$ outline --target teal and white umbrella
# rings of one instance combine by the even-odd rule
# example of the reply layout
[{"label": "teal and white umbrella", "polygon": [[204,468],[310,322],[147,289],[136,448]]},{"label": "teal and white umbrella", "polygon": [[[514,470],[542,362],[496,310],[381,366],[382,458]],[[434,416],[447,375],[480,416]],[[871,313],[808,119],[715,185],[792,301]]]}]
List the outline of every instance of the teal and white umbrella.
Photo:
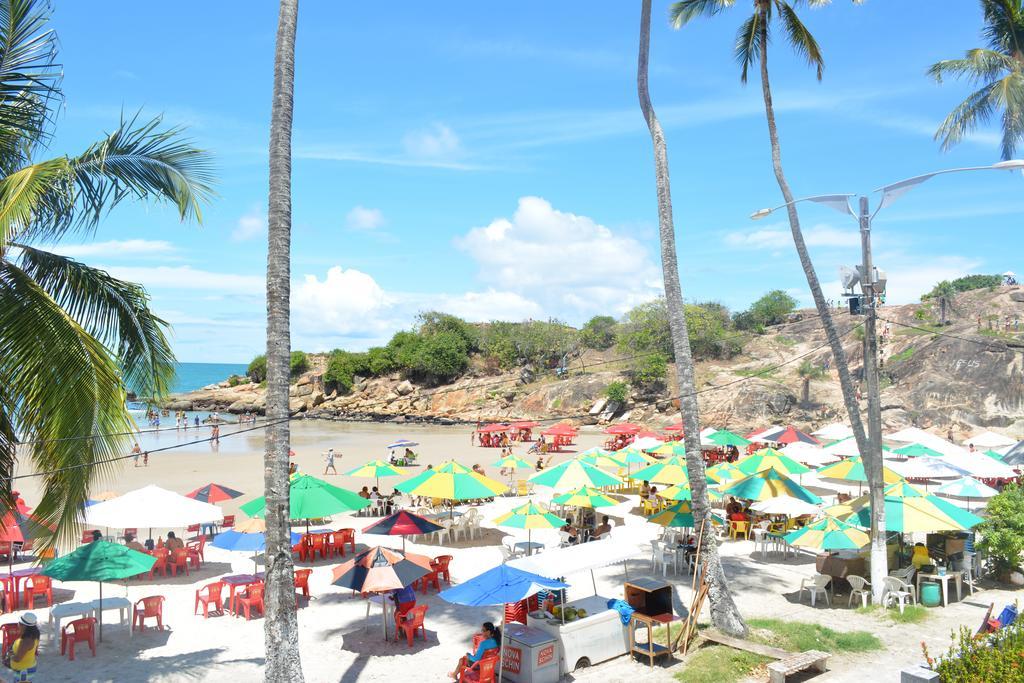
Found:
[{"label": "teal and white umbrella", "polygon": [[961,498],[966,498],[969,510],[971,499],[987,499],[996,496],[999,492],[995,489],[969,476],[966,476],[943,485],[935,491],[939,494]]}]

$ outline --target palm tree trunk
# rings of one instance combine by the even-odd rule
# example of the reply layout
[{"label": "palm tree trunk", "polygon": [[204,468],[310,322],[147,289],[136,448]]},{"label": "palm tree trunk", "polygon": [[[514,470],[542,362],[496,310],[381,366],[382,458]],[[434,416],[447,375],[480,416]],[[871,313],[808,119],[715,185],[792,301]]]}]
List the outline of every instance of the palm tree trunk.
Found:
[{"label": "palm tree trunk", "polygon": [[871,502],[871,582],[876,605],[881,602],[884,579],[887,574],[887,553],[886,555],[881,444],[869,444],[856,395],[856,391],[842,343],[821,290],[821,286],[802,235],[796,206],[782,167],[780,146],[771,93],[768,65],[767,15],[762,13],[761,21],[760,68],[763,96],[770,139],[773,169],[785,202],[794,244],[834,359],[839,378],[844,401],[856,442],[864,464]]},{"label": "palm tree trunk", "polygon": [[707,491],[704,462],[699,440],[699,417],[694,375],[694,365],[690,347],[677,261],[666,144],[662,129],[651,104],[648,85],[648,69],[650,34],[651,0],[642,0],[637,84],[640,105],[651,135],[654,152],[660,240],[664,284],[674,353],[682,420],[684,425],[687,468],[691,488],[695,528],[701,528],[701,521],[708,532],[704,535],[701,553],[705,575],[709,584],[710,611],[713,624],[724,632],[739,636],[747,635],[747,628],[731,594],[718,552],[718,543],[711,531],[710,506]]},{"label": "palm tree trunk", "polygon": [[940,305],[940,325],[945,326],[946,324],[946,318],[947,302],[945,296],[941,297],[939,301]]},{"label": "palm tree trunk", "polygon": [[267,379],[266,412],[268,421],[264,467],[266,509],[265,680],[272,683],[304,681],[299,651],[289,524],[289,502],[288,453],[290,437],[289,412],[290,308],[291,152],[295,42],[298,0],[280,0],[279,22],[276,42],[269,154],[267,301]]}]

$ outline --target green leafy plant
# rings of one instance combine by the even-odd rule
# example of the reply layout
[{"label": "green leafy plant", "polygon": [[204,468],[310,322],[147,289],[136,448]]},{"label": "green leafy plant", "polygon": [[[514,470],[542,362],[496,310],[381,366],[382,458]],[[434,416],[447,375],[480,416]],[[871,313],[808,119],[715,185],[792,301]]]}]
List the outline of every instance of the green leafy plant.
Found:
[{"label": "green leafy plant", "polygon": [[924,641],[922,648],[928,666],[938,673],[943,683],[975,683],[991,681],[1019,682],[1024,681],[1024,622],[1018,619],[1015,623],[988,636],[979,638],[967,627],[961,627],[957,633],[951,634],[951,644],[944,656],[932,657]]},{"label": "green leafy plant", "polygon": [[628,385],[622,381],[612,381],[605,389],[605,395],[609,401],[621,404],[625,404],[628,394]]},{"label": "green leafy plant", "polygon": [[1008,574],[1021,566],[1022,553],[1024,553],[1024,488],[1017,484],[1008,484],[999,494],[990,499],[987,507],[988,517],[975,529],[983,536],[977,545],[982,551],[986,552],[994,563],[998,575],[1005,580]]},{"label": "green leafy plant", "polygon": [[294,378],[309,370],[309,360],[307,354],[302,351],[292,351],[290,357],[290,376]]},{"label": "green leafy plant", "polygon": [[668,360],[666,356],[660,353],[652,353],[637,360],[631,375],[636,385],[642,388],[653,389],[662,386],[667,375],[667,368]]},{"label": "green leafy plant", "polygon": [[617,325],[616,321],[613,317],[598,315],[586,322],[580,332],[581,343],[586,347],[598,350],[606,350],[615,344],[615,329]]},{"label": "green leafy plant", "polygon": [[267,370],[266,355],[260,354],[251,361],[247,368],[247,375],[249,376],[250,380],[256,383],[263,383],[266,379]]}]

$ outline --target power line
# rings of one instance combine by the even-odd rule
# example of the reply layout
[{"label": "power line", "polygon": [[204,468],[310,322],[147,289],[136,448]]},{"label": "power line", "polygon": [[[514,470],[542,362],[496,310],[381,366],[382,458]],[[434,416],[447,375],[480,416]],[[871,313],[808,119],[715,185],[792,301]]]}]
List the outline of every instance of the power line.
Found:
[{"label": "power line", "polygon": [[879,320],[902,327],[966,342],[985,347],[987,349],[996,352],[1024,352],[1024,347],[1012,346],[1005,344],[1001,346],[993,343],[938,331],[931,329],[884,318],[879,318]]}]

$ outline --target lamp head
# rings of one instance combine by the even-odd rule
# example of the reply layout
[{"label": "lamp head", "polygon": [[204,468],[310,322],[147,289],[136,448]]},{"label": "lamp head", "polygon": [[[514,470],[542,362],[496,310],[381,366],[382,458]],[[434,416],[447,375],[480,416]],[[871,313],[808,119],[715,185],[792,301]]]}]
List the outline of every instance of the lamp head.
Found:
[{"label": "lamp head", "polygon": [[1018,159],[1001,161],[992,165],[992,168],[997,169],[1008,169],[1006,170],[1024,169],[1024,160]]},{"label": "lamp head", "polygon": [[767,208],[763,208],[756,211],[750,215],[750,220],[759,220],[766,217],[772,213],[774,209]]}]

